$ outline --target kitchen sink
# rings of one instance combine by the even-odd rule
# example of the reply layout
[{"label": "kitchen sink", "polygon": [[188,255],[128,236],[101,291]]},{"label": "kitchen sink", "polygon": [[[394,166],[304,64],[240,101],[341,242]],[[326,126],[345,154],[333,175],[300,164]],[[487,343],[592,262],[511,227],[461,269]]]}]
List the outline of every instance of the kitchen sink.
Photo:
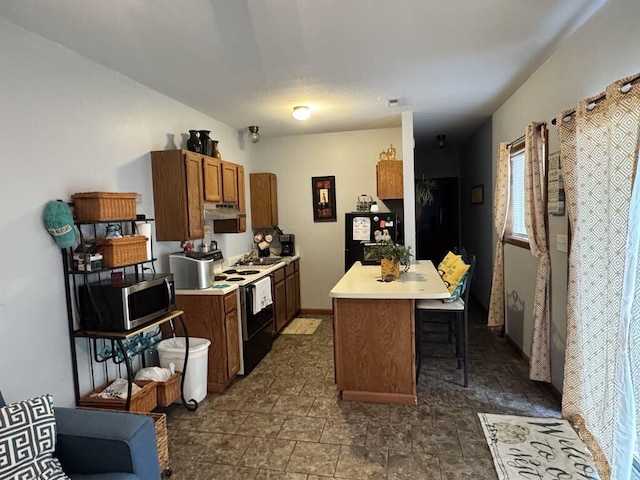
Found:
[{"label": "kitchen sink", "polygon": [[257,259],[253,259],[249,261],[241,261],[236,263],[236,265],[241,266],[252,266],[269,265],[273,265],[283,261],[282,257],[262,257]]},{"label": "kitchen sink", "polygon": [[256,260],[254,260],[254,264],[261,264],[272,265],[278,263],[282,261],[282,257],[263,257]]}]

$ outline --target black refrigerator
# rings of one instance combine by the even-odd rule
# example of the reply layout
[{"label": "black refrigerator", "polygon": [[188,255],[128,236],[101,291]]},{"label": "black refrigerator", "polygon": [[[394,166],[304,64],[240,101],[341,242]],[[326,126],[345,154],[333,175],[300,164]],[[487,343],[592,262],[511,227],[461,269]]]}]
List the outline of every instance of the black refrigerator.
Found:
[{"label": "black refrigerator", "polygon": [[345,213],[345,272],[357,261],[362,261],[364,253],[364,245],[374,243],[377,239],[388,238],[398,242],[398,221],[396,213],[390,212],[380,212],[376,213],[362,212]]}]

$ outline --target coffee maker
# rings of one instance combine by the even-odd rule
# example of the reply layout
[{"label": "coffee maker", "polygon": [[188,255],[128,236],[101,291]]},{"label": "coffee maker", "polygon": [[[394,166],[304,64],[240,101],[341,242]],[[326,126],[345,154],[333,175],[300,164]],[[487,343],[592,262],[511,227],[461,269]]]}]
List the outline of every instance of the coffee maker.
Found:
[{"label": "coffee maker", "polygon": [[281,246],[281,256],[295,256],[295,234],[281,234],[279,239]]}]

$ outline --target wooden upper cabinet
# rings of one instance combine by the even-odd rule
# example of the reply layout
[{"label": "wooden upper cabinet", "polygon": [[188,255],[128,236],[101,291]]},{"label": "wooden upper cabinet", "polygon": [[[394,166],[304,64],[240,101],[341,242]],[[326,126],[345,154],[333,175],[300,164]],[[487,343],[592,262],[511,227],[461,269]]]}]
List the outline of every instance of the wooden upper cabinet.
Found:
[{"label": "wooden upper cabinet", "polygon": [[271,173],[250,173],[250,180],[251,223],[252,228],[268,228],[278,224],[277,184],[277,179],[275,174]]},{"label": "wooden upper cabinet", "polygon": [[[237,164],[236,168],[237,172],[237,184],[238,206],[238,210],[243,213],[246,213],[245,185],[245,171],[243,166]],[[246,232],[246,217],[238,219],[238,232]]]},{"label": "wooden upper cabinet", "polygon": [[238,201],[237,169],[237,165],[229,162],[221,161],[222,179],[222,201],[226,203],[237,203]]},{"label": "wooden upper cabinet", "polygon": [[220,202],[222,198],[222,180],[221,161],[220,159],[207,156],[203,156],[203,163],[204,197],[205,201],[216,202]]},{"label": "wooden upper cabinet", "polygon": [[151,151],[156,233],[156,239],[160,241],[183,241],[196,239],[204,237],[203,198],[203,155],[183,150]]},{"label": "wooden upper cabinet", "polygon": [[403,162],[398,160],[382,160],[377,163],[376,168],[377,190],[377,197],[382,200],[387,199],[401,199],[404,197],[403,192]]}]

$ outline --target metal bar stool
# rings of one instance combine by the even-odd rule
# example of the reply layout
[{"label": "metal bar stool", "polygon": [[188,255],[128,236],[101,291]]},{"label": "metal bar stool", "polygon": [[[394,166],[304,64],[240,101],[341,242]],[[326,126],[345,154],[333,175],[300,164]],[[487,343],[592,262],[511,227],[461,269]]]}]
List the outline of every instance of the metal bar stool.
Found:
[{"label": "metal bar stool", "polygon": [[[468,313],[469,303],[468,299],[476,261],[475,255],[469,255],[463,252],[462,259],[470,267],[466,274],[466,278],[460,298],[450,303],[445,303],[441,300],[420,300],[416,301],[415,310],[415,321],[416,355],[417,359],[416,366],[416,383],[418,382],[422,361],[422,353],[421,349],[422,339],[422,323],[421,314],[425,312],[430,313],[439,313],[452,314],[448,324],[455,320],[453,332],[456,344],[456,357],[459,368],[463,368],[464,382],[464,386],[468,388]],[[451,329],[449,329],[449,335],[451,335]]]}]

